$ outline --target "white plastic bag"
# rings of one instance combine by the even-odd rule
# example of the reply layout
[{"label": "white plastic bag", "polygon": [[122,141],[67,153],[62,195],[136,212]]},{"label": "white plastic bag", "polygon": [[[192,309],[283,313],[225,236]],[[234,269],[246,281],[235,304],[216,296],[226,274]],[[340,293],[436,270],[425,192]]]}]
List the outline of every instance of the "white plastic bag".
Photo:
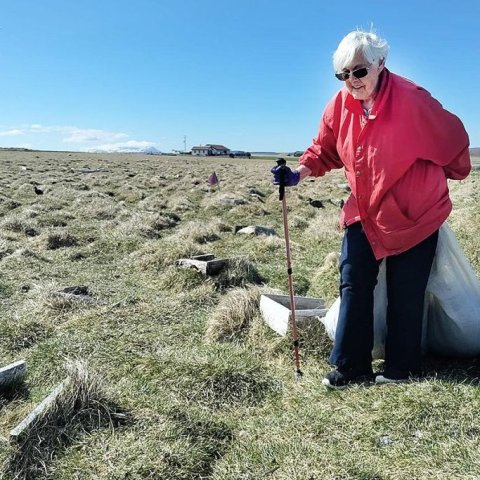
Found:
[{"label": "white plastic bag", "polygon": [[427,350],[441,354],[455,356],[475,356],[480,354],[480,282],[449,226],[445,223],[441,228],[434,262],[427,287],[428,314],[427,319]]},{"label": "white plastic bag", "polygon": [[[426,291],[422,342],[423,350],[450,356],[475,356],[480,354],[480,282],[447,223],[440,228],[436,253]],[[386,332],[386,312],[387,306],[385,261],[381,263],[374,293],[374,348],[372,352],[373,358],[384,358],[384,347]],[[337,298],[322,321],[330,338],[334,340],[341,298]]]}]

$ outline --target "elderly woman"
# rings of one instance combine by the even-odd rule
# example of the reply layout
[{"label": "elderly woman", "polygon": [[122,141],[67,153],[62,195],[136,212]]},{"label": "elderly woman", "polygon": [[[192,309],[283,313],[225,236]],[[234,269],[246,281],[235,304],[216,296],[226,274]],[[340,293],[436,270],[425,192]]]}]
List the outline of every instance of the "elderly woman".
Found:
[{"label": "elderly woman", "polygon": [[340,261],[340,288],[341,304],[333,349],[329,361],[337,368],[325,376],[323,384],[331,388],[342,388],[353,382],[373,377],[372,366],[373,328],[373,294],[381,261],[385,258],[387,273],[387,333],[385,347],[385,371],[375,377],[376,384],[404,381],[421,373],[421,336],[425,292],[436,248],[439,228],[447,218],[452,208],[446,179],[463,180],[470,172],[469,140],[461,121],[447,110],[424,89],[410,81],[389,71],[385,66],[388,50],[388,43],[372,32],[354,31],[342,39],[333,57],[336,78],[345,85],[329,102],[323,114],[318,135],[300,159],[298,168],[292,171],[286,166],[273,168],[274,183],[293,186],[308,176],[318,177],[333,169],[343,168],[352,193],[343,207],[340,224],[344,230]]}]

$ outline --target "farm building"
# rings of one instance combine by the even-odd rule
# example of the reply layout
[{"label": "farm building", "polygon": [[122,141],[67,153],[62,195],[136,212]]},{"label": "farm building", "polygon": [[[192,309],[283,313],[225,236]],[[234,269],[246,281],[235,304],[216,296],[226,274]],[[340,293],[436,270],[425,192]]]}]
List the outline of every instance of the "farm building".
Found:
[{"label": "farm building", "polygon": [[213,156],[228,155],[231,150],[222,145],[207,144],[204,146],[196,146],[191,149],[192,155],[203,156]]}]

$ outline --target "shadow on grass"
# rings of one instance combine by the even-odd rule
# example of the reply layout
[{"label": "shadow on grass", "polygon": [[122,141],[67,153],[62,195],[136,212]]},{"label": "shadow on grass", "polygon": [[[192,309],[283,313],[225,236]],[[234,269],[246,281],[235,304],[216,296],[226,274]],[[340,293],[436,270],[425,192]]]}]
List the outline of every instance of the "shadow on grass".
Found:
[{"label": "shadow on grass", "polygon": [[424,360],[424,374],[426,378],[430,378],[452,383],[466,383],[474,385],[480,385],[480,357],[466,358],[457,358],[429,355]]},{"label": "shadow on grass", "polygon": [[234,437],[231,429],[226,424],[210,420],[196,419],[192,417],[187,413],[183,411],[172,411],[170,413],[170,418],[176,430],[176,435],[188,439],[191,445],[191,449],[183,455],[178,455],[170,453],[165,453],[163,459],[168,470],[168,478],[172,480],[181,479],[197,480],[210,478],[214,469],[215,463],[226,454],[231,443]]},{"label": "shadow on grass", "polygon": [[188,399],[213,408],[234,408],[240,406],[254,406],[262,403],[268,394],[279,392],[282,389],[280,383],[270,378],[259,369],[252,369],[248,372],[241,372],[227,367],[227,369],[215,372],[210,376],[204,379],[196,385],[196,389],[192,389]]},{"label": "shadow on grass", "polygon": [[28,400],[30,393],[29,389],[24,382],[17,382],[9,385],[0,387],[0,412],[9,403],[18,400]]}]

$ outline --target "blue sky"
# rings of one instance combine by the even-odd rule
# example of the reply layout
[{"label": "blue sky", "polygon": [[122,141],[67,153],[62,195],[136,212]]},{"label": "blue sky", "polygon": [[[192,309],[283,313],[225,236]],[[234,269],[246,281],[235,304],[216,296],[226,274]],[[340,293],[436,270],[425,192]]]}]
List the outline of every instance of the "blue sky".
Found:
[{"label": "blue sky", "polygon": [[425,87],[447,108],[462,119],[470,136],[472,146],[480,146],[480,0],[401,1],[371,0],[358,1],[288,0],[16,0],[3,3],[0,15],[0,146],[22,146],[41,149],[74,150],[154,146],[164,152],[183,148],[185,134],[187,148],[204,143],[221,143],[232,149],[285,152],[307,148],[315,134],[325,104],[341,85],[333,76],[331,56],[342,37],[355,28],[373,26],[390,44],[389,68]]}]

